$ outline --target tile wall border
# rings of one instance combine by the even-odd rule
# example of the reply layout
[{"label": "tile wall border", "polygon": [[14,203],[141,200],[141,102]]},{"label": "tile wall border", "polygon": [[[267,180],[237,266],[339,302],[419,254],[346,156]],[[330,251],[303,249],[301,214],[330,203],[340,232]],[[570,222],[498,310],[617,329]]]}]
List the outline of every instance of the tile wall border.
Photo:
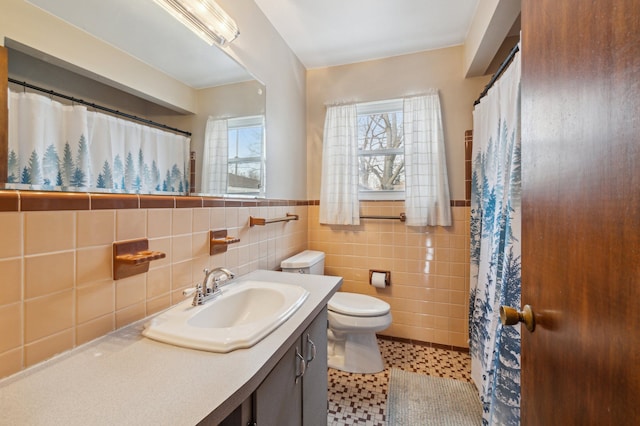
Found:
[{"label": "tile wall border", "polygon": [[[97,193],[59,192],[12,190],[0,190],[0,212],[39,211],[102,210],[170,208],[232,207],[263,207],[286,206],[316,206],[320,204],[319,200],[298,200],[264,199],[254,200],[225,198],[202,196],[176,196]],[[451,200],[451,207],[460,207],[469,206],[469,200]],[[401,201],[384,201],[396,203]]]},{"label": "tile wall border", "polygon": [[173,196],[151,195],[62,192],[31,191],[21,190],[0,190],[0,212],[53,211],[75,210],[136,209],[171,208],[229,207],[261,207],[284,206],[304,206],[313,205],[313,201],[299,200],[263,199],[256,200],[223,198],[202,196]]}]

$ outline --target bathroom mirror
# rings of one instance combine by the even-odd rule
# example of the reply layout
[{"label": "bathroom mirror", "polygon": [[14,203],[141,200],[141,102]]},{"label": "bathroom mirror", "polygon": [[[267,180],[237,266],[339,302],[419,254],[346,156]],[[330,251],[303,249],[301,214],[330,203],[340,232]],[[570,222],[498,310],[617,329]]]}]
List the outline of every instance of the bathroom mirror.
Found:
[{"label": "bathroom mirror", "polygon": [[[28,0],[28,2],[110,44],[194,89],[197,106],[195,113],[185,113],[164,105],[151,105],[142,108],[142,117],[192,133],[190,150],[195,173],[191,179],[192,186],[190,192],[208,195],[242,195],[264,196],[264,124],[266,116],[266,87],[243,66],[238,63],[217,46],[210,46],[168,14],[152,0],[111,0],[107,2],[100,0]],[[216,163],[216,167],[225,167],[228,174],[228,186],[226,190],[202,191],[202,172],[210,163],[205,157],[205,129],[210,119],[217,120],[231,120],[227,164]],[[244,134],[251,134],[250,142],[243,142],[236,139]],[[18,47],[20,42],[4,41],[9,48]],[[238,123],[251,123],[247,130],[238,127]],[[125,102],[124,111],[133,103]],[[38,46],[28,46],[37,52]],[[256,127],[258,120],[262,125]]]}]

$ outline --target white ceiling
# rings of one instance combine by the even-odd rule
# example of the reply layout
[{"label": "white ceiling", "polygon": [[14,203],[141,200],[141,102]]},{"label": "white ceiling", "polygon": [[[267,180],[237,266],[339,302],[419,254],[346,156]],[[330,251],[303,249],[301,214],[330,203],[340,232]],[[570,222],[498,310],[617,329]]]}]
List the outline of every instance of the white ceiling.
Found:
[{"label": "white ceiling", "polygon": [[[479,0],[255,0],[256,3],[305,66],[311,68],[339,65],[458,45],[464,42]],[[216,46],[209,46],[151,0],[26,0],[31,3],[133,56],[194,88],[203,88],[252,79],[251,75]]]},{"label": "white ceiling", "polygon": [[302,62],[306,68],[326,67],[417,52],[463,44],[468,31],[479,0],[254,0],[262,11]]}]

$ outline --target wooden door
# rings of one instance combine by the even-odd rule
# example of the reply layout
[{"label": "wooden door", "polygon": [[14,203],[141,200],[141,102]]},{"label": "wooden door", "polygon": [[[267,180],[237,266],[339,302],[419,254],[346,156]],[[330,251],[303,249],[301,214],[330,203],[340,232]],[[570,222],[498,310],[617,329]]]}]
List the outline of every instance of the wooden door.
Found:
[{"label": "wooden door", "polygon": [[522,5],[522,267],[522,303],[532,305],[537,325],[532,334],[523,329],[522,344],[522,425],[601,425],[640,424],[640,211],[640,0],[523,0]]}]

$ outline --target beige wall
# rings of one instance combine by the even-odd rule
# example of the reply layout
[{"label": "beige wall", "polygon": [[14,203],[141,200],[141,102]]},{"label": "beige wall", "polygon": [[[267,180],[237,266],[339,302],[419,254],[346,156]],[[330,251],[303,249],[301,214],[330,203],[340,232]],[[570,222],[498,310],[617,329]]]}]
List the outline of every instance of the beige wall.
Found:
[{"label": "beige wall", "polygon": [[465,79],[463,73],[463,46],[449,48],[336,67],[309,70],[307,74],[307,151],[308,184],[307,193],[309,199],[319,199],[320,189],[322,149],[322,137],[326,104],[370,101],[397,98],[423,92],[427,89],[437,88],[440,92],[451,199],[464,199],[464,131],[472,128],[472,113],[473,103],[488,80],[488,77]]},{"label": "beige wall", "polygon": [[[451,227],[410,228],[398,221],[365,220],[357,227],[337,227],[318,224],[318,206],[310,207],[309,226],[309,248],[327,252],[326,274],[344,276],[345,282],[341,290],[377,296],[391,304],[393,324],[380,334],[456,347],[467,347],[468,332],[467,328],[469,268],[468,207],[452,207],[454,223]],[[472,128],[473,103],[488,81],[489,76],[467,79],[463,76],[464,48],[459,46],[356,64],[310,70],[307,74],[308,199],[318,199],[320,192],[323,128],[326,104],[360,102],[397,98],[420,93],[432,88],[438,88],[441,101],[451,199],[464,201],[465,195],[465,131]],[[360,202],[361,214],[397,215],[404,210],[403,202]],[[392,286],[377,290],[368,284],[368,269],[382,269],[391,271]]]},{"label": "beige wall", "polygon": [[[326,252],[325,273],[329,275],[341,276],[345,279],[341,290],[370,295],[390,303],[393,320],[389,328],[379,333],[384,335],[460,348],[468,348],[469,252],[469,207],[452,207],[453,227],[409,228],[399,221],[383,220],[363,220],[360,226],[336,226],[320,225],[318,220],[319,206],[311,206],[309,210],[309,248]],[[403,202],[361,202],[361,213],[373,215],[397,215],[404,210]],[[391,285],[383,289],[375,288],[368,283],[370,269],[391,271]]]},{"label": "beige wall", "polygon": [[[341,291],[367,294],[384,300],[391,305],[392,325],[379,333],[384,335],[460,348],[468,348],[469,264],[469,207],[452,207],[453,226],[445,228],[441,227],[409,228],[399,221],[383,220],[364,220],[360,226],[328,226],[318,224],[318,206],[309,207],[309,248],[326,252],[325,274],[341,276],[345,279]],[[397,215],[404,210],[401,202],[362,202],[361,207],[363,213],[374,215]],[[382,290],[369,285],[369,269],[391,271],[391,285]]]}]

